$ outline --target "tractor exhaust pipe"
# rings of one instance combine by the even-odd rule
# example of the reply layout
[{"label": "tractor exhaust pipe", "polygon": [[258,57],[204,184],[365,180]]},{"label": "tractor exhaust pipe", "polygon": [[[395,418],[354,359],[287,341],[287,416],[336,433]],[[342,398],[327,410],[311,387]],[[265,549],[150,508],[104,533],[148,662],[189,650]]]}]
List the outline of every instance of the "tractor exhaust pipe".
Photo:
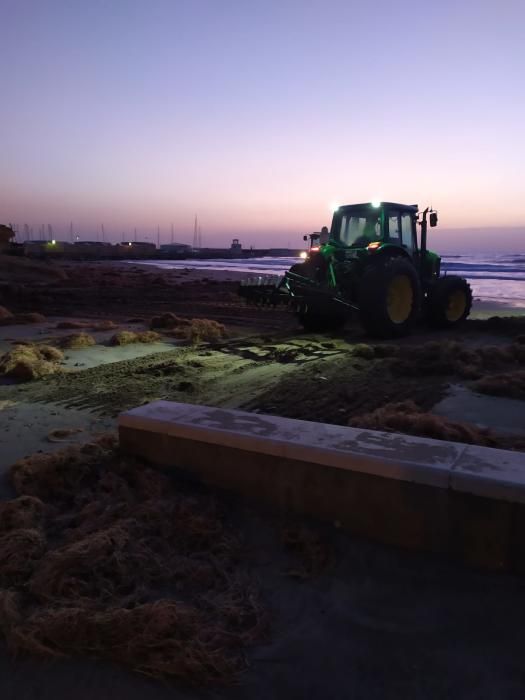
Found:
[{"label": "tractor exhaust pipe", "polygon": [[429,211],[428,206],[423,212],[423,217],[421,223],[421,238],[420,251],[422,259],[424,259],[426,253],[427,247],[427,215]]}]

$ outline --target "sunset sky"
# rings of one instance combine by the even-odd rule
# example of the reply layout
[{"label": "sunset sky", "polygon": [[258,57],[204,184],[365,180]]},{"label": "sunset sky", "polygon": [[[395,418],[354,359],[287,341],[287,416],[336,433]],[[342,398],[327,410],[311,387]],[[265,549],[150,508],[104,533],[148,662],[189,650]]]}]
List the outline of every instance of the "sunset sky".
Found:
[{"label": "sunset sky", "polygon": [[0,138],[0,223],[52,224],[62,238],[73,220],[76,231],[88,237],[103,224],[114,241],[137,228],[142,239],[160,227],[166,243],[172,221],[177,240],[191,242],[194,213],[199,214],[205,245],[226,245],[235,234],[246,245],[298,245],[302,234],[329,223],[331,202],[348,203],[381,199],[434,206],[439,210],[442,242],[447,248],[467,249],[479,235],[457,229],[493,227],[481,234],[480,249],[493,245],[496,227],[498,248],[522,249],[525,232],[525,3],[521,0],[439,0],[360,0],[0,0],[2,43]]}]

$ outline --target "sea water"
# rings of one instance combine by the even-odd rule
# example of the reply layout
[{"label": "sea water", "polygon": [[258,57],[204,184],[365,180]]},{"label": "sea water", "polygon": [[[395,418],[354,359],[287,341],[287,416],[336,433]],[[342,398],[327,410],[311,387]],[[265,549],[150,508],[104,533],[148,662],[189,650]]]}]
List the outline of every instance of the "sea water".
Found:
[{"label": "sea water", "polygon": [[[525,307],[525,253],[504,253],[497,255],[442,255],[442,273],[463,276],[469,281],[475,298],[503,303],[510,306]],[[246,273],[247,276],[260,275],[281,275],[301,259],[293,257],[261,257],[259,258],[194,260],[194,259],[163,261],[156,260],[140,261],[165,269],[181,269],[188,268],[206,271],[217,270]]]}]

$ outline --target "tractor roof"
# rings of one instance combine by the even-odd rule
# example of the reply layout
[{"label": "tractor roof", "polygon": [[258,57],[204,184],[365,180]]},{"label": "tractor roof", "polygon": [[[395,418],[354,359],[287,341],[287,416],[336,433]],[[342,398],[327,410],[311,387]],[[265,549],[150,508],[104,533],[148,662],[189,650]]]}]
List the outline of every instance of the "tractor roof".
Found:
[{"label": "tractor roof", "polygon": [[338,207],[338,211],[350,211],[354,209],[361,210],[368,208],[381,208],[394,209],[400,211],[404,211],[412,213],[417,213],[418,209],[418,205],[408,205],[399,203],[387,202],[381,202],[378,206],[374,203],[369,202],[367,203],[344,205]]}]

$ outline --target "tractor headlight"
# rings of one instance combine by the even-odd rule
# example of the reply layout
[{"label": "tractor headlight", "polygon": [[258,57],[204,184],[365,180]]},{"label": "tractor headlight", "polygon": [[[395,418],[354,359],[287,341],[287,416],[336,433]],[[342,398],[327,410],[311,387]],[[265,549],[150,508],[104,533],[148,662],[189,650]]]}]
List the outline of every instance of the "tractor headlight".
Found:
[{"label": "tractor headlight", "polygon": [[308,257],[308,253],[306,251],[302,251],[299,257],[304,260]]}]

